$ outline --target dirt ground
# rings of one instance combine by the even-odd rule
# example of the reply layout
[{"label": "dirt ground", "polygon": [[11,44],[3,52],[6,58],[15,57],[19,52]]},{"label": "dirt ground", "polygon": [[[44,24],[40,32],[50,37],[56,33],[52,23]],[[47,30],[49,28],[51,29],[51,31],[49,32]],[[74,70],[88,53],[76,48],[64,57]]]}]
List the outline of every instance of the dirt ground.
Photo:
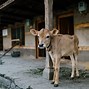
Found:
[{"label": "dirt ground", "polygon": [[6,76],[10,76],[9,77],[14,79],[16,84],[23,89],[27,89],[30,86],[32,89],[89,89],[89,71],[86,70],[83,65],[81,65],[83,61],[78,63],[81,63],[79,64],[80,78],[76,79],[78,78],[76,78],[72,80],[70,80],[71,66],[71,62],[68,61],[67,63],[63,63],[61,64],[60,77],[60,83],[58,87],[56,88],[51,84],[50,85],[51,81],[52,80],[50,80],[43,78],[42,74],[43,72],[43,70],[45,66],[45,59],[41,60],[43,59],[39,59],[39,60],[34,58],[34,57],[30,55],[31,56],[25,57],[25,56],[23,57],[19,57],[15,58],[17,57],[6,56],[2,58],[3,63],[4,61],[3,65],[0,65],[0,72],[1,74],[5,74]]}]

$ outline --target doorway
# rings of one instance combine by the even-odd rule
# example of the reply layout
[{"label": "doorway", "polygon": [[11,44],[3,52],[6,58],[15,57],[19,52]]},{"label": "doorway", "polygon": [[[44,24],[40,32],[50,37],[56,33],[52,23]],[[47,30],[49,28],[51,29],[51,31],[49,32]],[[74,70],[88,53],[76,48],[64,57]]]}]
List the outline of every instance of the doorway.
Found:
[{"label": "doorway", "polygon": [[[24,26],[19,26],[17,27],[13,27],[11,31],[11,38],[12,40],[15,39],[19,39],[20,41],[20,46],[24,46],[25,44],[25,33]],[[16,43],[16,41],[12,41],[12,46],[14,46]]]},{"label": "doorway", "polygon": [[66,34],[73,35],[74,33],[74,21],[73,14],[66,14],[68,15],[59,16],[58,19],[58,29],[60,29],[60,34]]},{"label": "doorway", "polygon": [[[42,57],[46,57],[46,49],[45,48],[43,49],[39,49],[38,46],[38,38],[36,36],[36,50],[37,48],[36,52],[36,56],[37,58]],[[43,28],[45,28],[45,22],[43,21],[41,21],[37,23],[37,29],[38,31]]]},{"label": "doorway", "polygon": [[[67,13],[69,14],[62,15],[58,17],[58,29],[60,30],[59,33],[61,34],[65,34],[74,35],[74,20],[73,13]],[[70,59],[70,57],[68,56],[62,56],[66,59]]]}]

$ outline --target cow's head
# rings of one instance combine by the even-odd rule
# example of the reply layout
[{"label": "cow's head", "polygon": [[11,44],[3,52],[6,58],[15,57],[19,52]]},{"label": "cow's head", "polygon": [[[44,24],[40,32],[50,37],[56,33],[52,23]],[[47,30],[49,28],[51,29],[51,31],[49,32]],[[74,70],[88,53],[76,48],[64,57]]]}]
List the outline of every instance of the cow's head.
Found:
[{"label": "cow's head", "polygon": [[34,30],[36,29],[31,29],[30,31],[34,36],[38,36],[39,43],[38,46],[40,49],[46,48],[50,45],[51,39],[50,39],[52,35],[56,35],[59,31],[56,29],[51,30],[51,31],[47,29],[43,29],[43,27],[40,31]]}]

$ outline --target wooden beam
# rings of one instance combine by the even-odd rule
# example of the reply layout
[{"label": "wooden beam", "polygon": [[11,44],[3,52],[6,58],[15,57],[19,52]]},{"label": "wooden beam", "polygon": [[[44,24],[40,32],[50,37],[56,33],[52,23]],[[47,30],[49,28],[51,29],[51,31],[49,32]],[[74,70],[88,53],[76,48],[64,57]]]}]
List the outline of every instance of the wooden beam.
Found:
[{"label": "wooden beam", "polygon": [[7,1],[0,5],[0,9],[2,9],[9,5],[10,4],[16,0],[7,0]]},{"label": "wooden beam", "polygon": [[[27,12],[27,13],[16,10],[14,11],[13,9],[13,12],[4,11],[0,11],[0,16],[1,14],[4,18],[4,16],[15,17],[24,19],[27,18],[31,19],[32,18],[37,15],[33,14],[35,13],[31,13]],[[15,13],[15,11],[16,11],[16,12]],[[19,14],[19,12],[20,12],[20,13]]]},{"label": "wooden beam", "polygon": [[18,16],[16,16],[6,14],[1,14],[1,16],[3,19],[7,19],[18,20],[23,20],[26,19]]},{"label": "wooden beam", "polygon": [[[51,0],[44,0],[45,8],[45,28],[51,30],[53,29],[53,0],[49,1]],[[53,64],[52,66],[52,61],[50,57],[49,56],[48,52],[46,52],[46,65],[43,73],[43,77],[48,79],[51,80],[53,76],[53,66],[52,68]]]},{"label": "wooden beam", "polygon": [[30,8],[27,6],[28,7],[24,6],[24,7],[19,6],[15,6],[15,7],[10,8],[14,10],[12,11],[18,11],[30,14],[31,15],[38,15],[42,13],[42,11],[37,9],[38,8],[33,7],[35,8]]},{"label": "wooden beam", "polygon": [[53,0],[49,1],[51,0],[45,0],[45,28],[48,28],[46,29],[52,30],[53,26],[53,10],[52,12],[53,8]]}]

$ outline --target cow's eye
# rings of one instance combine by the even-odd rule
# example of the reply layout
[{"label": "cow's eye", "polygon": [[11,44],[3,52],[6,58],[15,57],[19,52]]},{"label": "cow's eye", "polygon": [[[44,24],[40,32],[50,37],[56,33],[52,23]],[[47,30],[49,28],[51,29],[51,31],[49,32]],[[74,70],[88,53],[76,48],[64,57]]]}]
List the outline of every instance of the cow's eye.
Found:
[{"label": "cow's eye", "polygon": [[49,38],[51,36],[46,36],[46,38]]}]

